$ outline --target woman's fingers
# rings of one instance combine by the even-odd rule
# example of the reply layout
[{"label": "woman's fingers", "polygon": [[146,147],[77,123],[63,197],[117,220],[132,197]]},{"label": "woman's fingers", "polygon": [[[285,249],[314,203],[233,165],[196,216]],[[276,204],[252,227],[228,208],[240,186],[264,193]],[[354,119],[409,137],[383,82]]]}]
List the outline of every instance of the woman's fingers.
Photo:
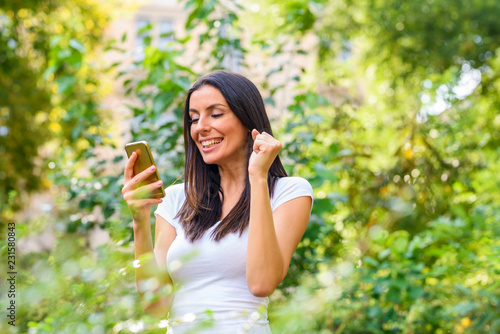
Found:
[{"label": "woman's fingers", "polygon": [[132,180],[134,185],[138,185],[145,181],[152,175],[153,175],[156,169],[156,166],[152,165],[150,167],[134,176],[134,177]]},{"label": "woman's fingers", "polygon": [[123,195],[124,200],[128,203],[129,201],[147,199],[151,199],[151,197],[153,193],[156,189],[160,188],[162,184],[161,180],[159,181],[142,186],[135,189],[128,189],[130,190],[124,192]]},{"label": "woman's fingers", "polygon": [[128,184],[128,183],[132,182],[131,185],[136,185],[147,179],[147,178],[153,174],[156,169],[154,165],[134,176],[134,171],[133,169],[138,156],[137,152],[133,152],[126,164],[124,174],[124,184]]},{"label": "woman's fingers", "polygon": [[127,203],[129,207],[133,214],[139,209],[156,205],[160,204],[163,200],[154,198],[152,199],[141,199],[129,200]]},{"label": "woman's fingers", "polygon": [[250,157],[248,169],[249,173],[254,176],[264,177],[268,174],[269,169],[282,147],[281,143],[269,134],[265,132],[259,133],[255,128],[252,132],[252,136],[254,140],[253,147],[253,151]]},{"label": "woman's fingers", "polygon": [[255,128],[252,132],[252,136],[254,140],[254,144],[253,148],[256,153],[258,153],[262,151],[277,151],[281,150],[282,146],[282,144],[272,136],[269,134],[265,132],[259,133]]},{"label": "woman's fingers", "polygon": [[125,177],[125,183],[121,193],[123,193],[136,188],[142,183],[148,179],[154,172],[155,172],[156,168],[154,165],[136,175],[131,179],[127,180]]},{"label": "woman's fingers", "polygon": [[269,143],[278,142],[273,136],[263,131],[261,134],[258,130],[254,129],[252,131],[252,136],[254,141],[259,139],[262,140],[269,142]]},{"label": "woman's fingers", "polygon": [[129,181],[134,177],[133,168],[134,165],[136,160],[137,160],[137,153],[135,152],[133,152],[126,164],[125,166],[124,177],[125,178],[124,182],[125,184]]},{"label": "woman's fingers", "polygon": [[155,173],[156,167],[152,166],[149,168],[136,175],[134,173],[134,167],[138,157],[138,152],[133,152],[126,164],[124,172],[124,185],[122,189],[123,197],[129,208],[134,220],[141,221],[146,220],[149,215],[150,206],[156,205],[162,202],[162,198],[158,198],[158,189],[163,185],[161,180],[154,182],[148,179]]},{"label": "woman's fingers", "polygon": [[253,129],[251,133],[252,135],[253,140],[255,140],[257,135],[258,135],[260,134],[258,130],[254,129]]}]

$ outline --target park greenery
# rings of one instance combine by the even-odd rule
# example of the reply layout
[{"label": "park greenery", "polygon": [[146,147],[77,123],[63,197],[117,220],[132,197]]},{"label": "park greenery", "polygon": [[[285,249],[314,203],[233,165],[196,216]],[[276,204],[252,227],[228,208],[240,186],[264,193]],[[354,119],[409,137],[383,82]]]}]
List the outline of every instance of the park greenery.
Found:
[{"label": "park greenery", "polygon": [[[10,333],[166,333],[165,322],[148,317],[143,311],[135,289],[131,219],[121,193],[124,156],[122,140],[148,140],[165,185],[183,181],[182,107],[187,89],[202,74],[218,68],[236,68],[257,83],[273,116],[275,135],[284,144],[281,157],[289,174],[301,176],[311,181],[315,198],[310,224],[292,260],[288,276],[271,298],[270,319],[274,333],[500,333],[500,42],[500,1],[400,0],[296,0],[284,1],[256,0],[242,2],[189,0],[181,1],[186,10],[185,33],[174,34],[166,49],[155,45],[150,24],[140,30],[145,42],[144,57],[130,65],[125,60],[110,64],[104,61],[108,53],[124,53],[120,44],[133,36],[111,41],[105,34],[117,2],[41,0],[0,2],[0,205],[2,258],[6,258],[6,222],[15,221],[18,241],[52,230],[57,237],[54,247],[37,252],[17,252],[17,317],[15,329],[2,320],[0,331]],[[110,93],[109,80],[120,82],[130,104],[130,131],[124,134],[114,129],[111,113],[101,101]],[[43,215],[27,216],[33,194],[49,194],[55,203]],[[92,231],[98,228],[110,234],[108,243],[91,248]],[[3,291],[0,297],[2,308],[8,301]]]}]

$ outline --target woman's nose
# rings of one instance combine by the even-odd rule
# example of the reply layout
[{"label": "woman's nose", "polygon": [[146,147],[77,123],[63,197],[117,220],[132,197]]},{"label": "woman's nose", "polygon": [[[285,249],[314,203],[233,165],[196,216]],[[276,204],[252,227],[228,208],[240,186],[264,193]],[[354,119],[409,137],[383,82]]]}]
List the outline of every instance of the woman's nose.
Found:
[{"label": "woman's nose", "polygon": [[206,132],[210,130],[210,124],[209,119],[208,121],[206,117],[200,117],[196,125],[196,131],[200,133],[202,132]]}]

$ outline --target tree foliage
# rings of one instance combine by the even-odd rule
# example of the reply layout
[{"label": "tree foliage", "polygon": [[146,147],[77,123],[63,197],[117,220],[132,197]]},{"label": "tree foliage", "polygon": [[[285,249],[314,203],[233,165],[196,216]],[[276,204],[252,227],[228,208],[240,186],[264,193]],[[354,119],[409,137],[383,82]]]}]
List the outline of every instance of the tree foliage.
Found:
[{"label": "tree foliage", "polygon": [[0,166],[0,203],[7,203],[8,193],[14,190],[17,194],[14,205],[19,208],[22,195],[47,188],[47,179],[51,168],[64,169],[67,164],[89,158],[89,149],[104,143],[106,135],[100,128],[105,118],[99,106],[99,74],[102,69],[97,62],[95,53],[103,43],[103,31],[109,19],[103,8],[94,3],[83,1],[74,1],[70,3],[63,1],[8,1],[0,6],[1,27],[0,60],[0,81],[2,89],[0,95],[1,124],[0,147],[2,154],[2,162]]},{"label": "tree foliage", "polygon": [[[494,21],[499,8],[497,3],[458,3],[417,1],[406,4],[398,1],[368,2],[296,2],[278,5],[262,4],[276,15],[275,31],[267,27],[262,33],[265,37],[289,30],[297,38],[316,38],[316,65],[309,74],[316,79],[307,92],[296,95],[289,109],[292,113],[285,129],[290,141],[285,148],[292,158],[295,172],[313,180],[317,196],[313,213],[320,215],[317,228],[310,228],[296,255],[297,264],[316,274],[309,278],[297,277],[303,284],[280,312],[281,326],[289,331],[356,333],[362,328],[368,333],[399,332],[476,332],[493,333],[498,330],[498,297],[497,290],[498,264],[492,257],[498,256],[498,194],[489,186],[498,187],[499,179],[494,167],[498,160],[498,97],[490,93],[498,87],[498,28]],[[469,89],[464,88],[466,82],[471,83],[473,73],[481,79]],[[304,315],[304,302],[311,307]],[[318,298],[304,298],[312,294]]]},{"label": "tree foliage", "polygon": [[[285,106],[275,132],[284,145],[282,156],[289,174],[306,177],[314,187],[315,199],[310,225],[294,256],[288,276],[272,298],[270,317],[273,331],[291,333],[495,333],[499,331],[500,226],[499,163],[500,120],[498,92],[500,88],[500,28],[496,22],[500,7],[496,1],[321,1],[298,0],[279,2],[260,0],[244,6],[227,2],[186,0],[186,37],[175,36],[168,49],[155,48],[147,37],[144,58],[134,65],[143,72],[141,76],[119,63],[111,66],[129,96],[138,100],[131,108],[131,140],[148,140],[165,185],[182,178],[183,151],[181,120],[185,92],[198,76],[213,69],[237,66],[258,83],[271,110]],[[26,190],[40,189],[44,173],[29,173],[36,164],[34,160],[16,160],[15,155],[33,149],[31,157],[42,156],[36,148],[62,144],[59,161],[86,161],[90,173],[82,174],[78,164],[49,170],[50,182],[61,190],[52,216],[58,236],[56,249],[23,258],[23,286],[30,301],[23,297],[18,317],[21,330],[36,333],[165,332],[164,325],[143,315],[133,284],[131,220],[120,194],[123,153],[98,159],[93,147],[114,146],[100,126],[97,88],[100,84],[90,49],[104,44],[99,31],[83,35],[81,28],[100,15],[99,6],[81,1],[70,4],[37,2],[22,6],[16,3],[2,6],[3,19],[0,83],[23,94],[0,94],[1,116],[9,132],[1,137],[0,146],[7,154],[1,171],[4,198],[22,182],[31,184]],[[109,231],[112,242],[93,250],[89,246],[89,232],[96,227]],[[22,238],[40,231],[47,223],[45,219],[18,225]],[[31,146],[19,145],[15,137],[27,126],[34,126],[33,133],[21,132]],[[199,51],[193,63],[187,63],[185,53],[195,47]],[[71,26],[65,17],[67,9],[72,15]],[[25,38],[31,29],[36,38]],[[150,25],[141,33],[152,34]],[[9,207],[15,207],[12,194]],[[58,23],[66,28],[58,32]]]}]

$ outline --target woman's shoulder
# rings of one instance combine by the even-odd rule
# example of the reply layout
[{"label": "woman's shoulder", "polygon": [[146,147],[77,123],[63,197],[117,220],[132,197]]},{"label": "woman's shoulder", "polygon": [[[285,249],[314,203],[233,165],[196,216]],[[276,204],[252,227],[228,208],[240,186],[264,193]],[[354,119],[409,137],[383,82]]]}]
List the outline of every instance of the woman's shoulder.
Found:
[{"label": "woman's shoulder", "polygon": [[312,187],[310,183],[304,178],[296,176],[285,176],[287,177],[282,177],[277,179],[276,186],[278,188],[288,188],[292,187],[297,188],[303,188],[310,189],[312,193]]},{"label": "woman's shoulder", "polygon": [[163,198],[163,202],[160,203],[154,213],[159,215],[176,228],[177,228],[175,217],[177,213],[180,209],[185,199],[184,190],[184,183],[169,185],[165,190],[165,195]]},{"label": "woman's shoulder", "polygon": [[184,197],[185,199],[184,187],[184,183],[177,183],[179,184],[175,184],[168,186],[165,190],[165,195],[164,200],[177,200],[175,201],[181,200],[183,201]]},{"label": "woman's shoulder", "polygon": [[273,210],[282,204],[292,199],[303,196],[309,196],[313,200],[313,190],[311,185],[305,178],[294,176],[290,176],[286,177],[282,177],[277,180],[273,195],[271,199],[271,203]]},{"label": "woman's shoulder", "polygon": [[184,183],[176,183],[178,184],[173,184],[167,187],[165,190],[166,193],[176,194],[180,192],[184,192]]}]

